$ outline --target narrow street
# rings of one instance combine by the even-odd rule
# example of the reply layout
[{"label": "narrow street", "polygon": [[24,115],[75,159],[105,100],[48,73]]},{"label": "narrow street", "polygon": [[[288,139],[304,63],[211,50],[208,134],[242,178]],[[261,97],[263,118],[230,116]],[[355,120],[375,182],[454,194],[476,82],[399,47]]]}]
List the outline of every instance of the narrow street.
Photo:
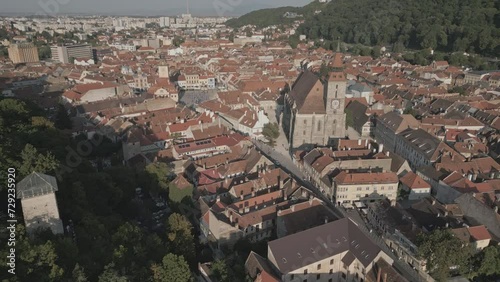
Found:
[{"label": "narrow street", "polygon": [[319,189],[306,179],[306,174],[295,165],[291,157],[288,153],[284,154],[278,150],[260,141],[255,140],[254,143],[261,152],[263,154],[289,174],[295,176],[296,180],[303,186],[311,190],[315,195],[326,203],[338,218],[342,218],[347,217],[353,221],[366,235],[394,260],[394,266],[404,277],[413,282],[428,281],[435,281],[428,276],[425,278],[414,270],[406,263],[399,260],[385,243],[383,239],[374,232],[371,232],[360,215],[356,210],[347,211],[334,205]]}]

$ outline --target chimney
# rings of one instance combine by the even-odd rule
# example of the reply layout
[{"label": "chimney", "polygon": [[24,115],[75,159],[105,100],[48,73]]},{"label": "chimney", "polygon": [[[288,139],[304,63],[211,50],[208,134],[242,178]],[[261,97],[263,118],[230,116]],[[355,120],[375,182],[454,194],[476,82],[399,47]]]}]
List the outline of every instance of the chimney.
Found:
[{"label": "chimney", "polygon": [[386,156],[389,157],[390,153],[389,151],[386,151]]},{"label": "chimney", "polygon": [[384,148],[384,145],[383,144],[379,144],[378,152],[382,152]]},{"label": "chimney", "polygon": [[495,206],[494,209],[495,213],[498,213],[499,208],[497,207],[499,206]]},{"label": "chimney", "polygon": [[220,202],[220,195],[217,195],[216,198],[216,202]]},{"label": "chimney", "polygon": [[293,213],[295,210],[295,205],[292,205],[290,208],[290,209]]}]

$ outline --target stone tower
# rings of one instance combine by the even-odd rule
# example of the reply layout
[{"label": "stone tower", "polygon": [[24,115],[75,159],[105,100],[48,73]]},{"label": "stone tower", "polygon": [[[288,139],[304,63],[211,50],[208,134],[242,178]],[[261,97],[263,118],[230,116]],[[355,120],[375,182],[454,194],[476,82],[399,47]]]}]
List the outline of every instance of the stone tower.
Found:
[{"label": "stone tower", "polygon": [[58,234],[63,233],[63,225],[60,218],[55,193],[58,189],[55,177],[40,173],[34,172],[18,183],[16,197],[21,200],[22,209],[27,233],[32,234],[38,229],[45,229],[49,228],[54,234]]},{"label": "stone tower", "polygon": [[344,110],[345,108],[345,96],[347,85],[347,80],[343,71],[343,66],[341,54],[336,52],[332,66],[333,71],[329,73],[325,94],[326,117],[325,128],[325,139],[324,143],[327,144],[329,138],[345,138],[345,129],[346,115]]}]

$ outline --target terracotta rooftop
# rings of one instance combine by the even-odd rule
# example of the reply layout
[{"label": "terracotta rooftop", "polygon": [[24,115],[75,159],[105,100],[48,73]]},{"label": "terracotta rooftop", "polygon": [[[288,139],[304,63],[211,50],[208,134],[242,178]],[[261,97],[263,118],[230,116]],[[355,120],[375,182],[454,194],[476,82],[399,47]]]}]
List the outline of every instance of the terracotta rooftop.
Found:
[{"label": "terracotta rooftop", "polygon": [[368,184],[373,184],[394,183],[398,183],[398,177],[395,173],[391,172],[373,173],[348,173],[343,171],[337,175],[333,180],[339,185],[345,185]]},{"label": "terracotta rooftop", "polygon": [[411,171],[406,174],[400,179],[401,183],[402,183],[411,189],[428,189],[432,187],[426,182],[419,176],[413,172],[412,173]]}]

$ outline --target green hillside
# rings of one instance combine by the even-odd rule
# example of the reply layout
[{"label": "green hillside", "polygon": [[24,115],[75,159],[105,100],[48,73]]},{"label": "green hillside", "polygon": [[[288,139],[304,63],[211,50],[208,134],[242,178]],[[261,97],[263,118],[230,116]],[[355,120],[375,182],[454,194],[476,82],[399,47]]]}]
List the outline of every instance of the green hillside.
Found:
[{"label": "green hillside", "polygon": [[[303,7],[294,7],[290,6],[284,7],[267,9],[263,9],[251,12],[242,16],[238,18],[231,19],[226,22],[226,25],[234,28],[238,28],[247,25],[255,25],[260,28],[275,25],[285,24],[289,24],[297,20],[303,19],[312,16],[315,10],[319,10],[325,7],[327,4],[320,4],[317,0]],[[295,18],[288,18],[284,17],[285,12],[295,13],[303,16]]]},{"label": "green hillside", "polygon": [[[328,4],[322,4],[314,2],[302,8],[289,7],[256,11],[232,20],[227,23],[233,27],[240,27],[247,24],[255,24],[260,27],[275,24],[286,23],[294,20],[282,18],[283,14],[288,11],[304,14],[306,22],[298,28],[298,33],[307,35],[311,39],[335,40],[340,37],[343,42],[373,46],[378,45],[392,45],[419,49],[424,48],[430,48],[444,52],[465,51],[495,57],[500,56],[500,1],[494,0],[408,0],[404,1],[392,0],[334,0]],[[314,14],[314,10],[321,10],[320,14]]]},{"label": "green hillside", "polygon": [[299,32],[306,34],[310,38],[322,38],[330,40],[340,37],[344,42],[368,45],[376,45],[397,44],[415,48],[430,48],[445,51],[467,51],[497,57],[500,53],[500,1],[490,0],[409,0],[405,1],[391,0],[335,0],[324,9],[321,13],[310,18],[299,28]]}]

